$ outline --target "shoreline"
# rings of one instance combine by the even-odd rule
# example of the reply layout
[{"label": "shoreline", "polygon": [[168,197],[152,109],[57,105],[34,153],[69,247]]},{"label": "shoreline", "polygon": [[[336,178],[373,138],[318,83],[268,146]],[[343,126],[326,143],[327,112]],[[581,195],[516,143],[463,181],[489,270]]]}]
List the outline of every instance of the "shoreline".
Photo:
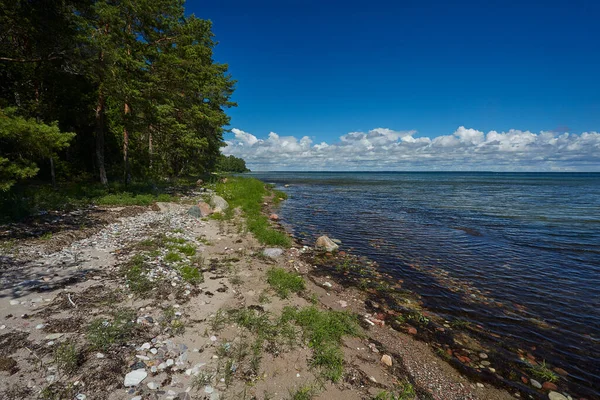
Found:
[{"label": "shoreline", "polygon": [[[399,390],[414,390],[415,398],[454,399],[507,399],[513,396],[487,384],[481,386],[469,381],[446,362],[441,362],[428,345],[375,320],[378,308],[358,289],[337,284],[328,270],[313,267],[312,258],[316,253],[294,244],[273,259],[263,255],[264,246],[246,232],[247,224],[237,212],[228,220],[190,217],[187,210],[206,194],[198,193],[177,203],[159,203],[151,207],[116,207],[102,209],[103,223],[76,235],[64,231],[48,239],[29,239],[2,253],[12,261],[12,272],[33,272],[39,284],[37,291],[20,283],[0,297],[3,376],[2,392],[23,390],[12,398],[58,398],[65,395],[80,398],[133,399],[140,395],[144,398],[219,398],[215,393],[230,397],[266,398],[268,393],[277,392],[276,398],[290,398],[303,393],[313,398],[375,398],[383,392],[391,395]],[[274,354],[268,345],[254,355],[234,356],[229,348],[248,347],[258,334],[239,319],[232,319],[240,309],[260,318],[275,318],[289,306],[305,311],[316,304],[323,316],[336,311],[357,313],[365,337],[343,337],[339,348],[343,355],[343,380],[333,383],[324,380],[314,365],[314,350],[304,338],[307,327],[293,326],[295,346],[287,347],[276,338],[269,338],[278,349]],[[130,337],[101,351],[90,348],[90,318],[96,316],[117,323],[112,304],[118,304],[134,312],[136,323]],[[264,277],[271,269],[281,269],[304,277],[305,289],[281,299]],[[145,290],[146,281],[135,282],[136,254],[146,257],[148,273],[168,277],[151,281],[149,292],[134,292],[136,285]],[[55,349],[70,345],[79,352],[76,371],[63,371]],[[201,280],[182,264],[191,259],[192,247],[202,255]],[[123,389],[123,377],[140,369],[146,373],[142,383]],[[260,206],[267,216],[275,210],[272,197]],[[181,261],[167,262],[173,249],[178,249]],[[193,385],[200,377],[210,378],[210,385]],[[47,267],[63,260],[56,270],[49,271]],[[371,324],[364,321],[364,314],[370,314]],[[252,370],[252,361],[257,361],[260,366]],[[102,391],[97,386],[103,379],[105,383]],[[215,372],[210,377],[204,376],[205,371]],[[391,366],[382,361],[388,355]],[[5,280],[3,289],[11,288]]]}]

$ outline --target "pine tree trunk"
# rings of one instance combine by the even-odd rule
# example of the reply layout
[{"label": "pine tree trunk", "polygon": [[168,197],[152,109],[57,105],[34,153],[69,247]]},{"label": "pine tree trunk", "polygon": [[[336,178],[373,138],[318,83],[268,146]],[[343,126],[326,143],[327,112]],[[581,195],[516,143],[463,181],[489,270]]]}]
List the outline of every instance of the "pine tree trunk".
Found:
[{"label": "pine tree trunk", "polygon": [[127,124],[128,126],[127,119],[130,113],[130,109],[129,105],[125,102],[124,108],[125,120],[123,134],[123,146],[124,168],[124,182],[126,185],[130,182],[129,165],[128,153],[129,143],[129,133],[127,129]]},{"label": "pine tree trunk", "polygon": [[100,87],[97,103],[95,114],[95,120],[96,126],[95,130],[96,136],[96,155],[100,177],[100,181],[105,187],[108,183],[105,167],[104,156],[104,117],[105,99],[101,88]]}]

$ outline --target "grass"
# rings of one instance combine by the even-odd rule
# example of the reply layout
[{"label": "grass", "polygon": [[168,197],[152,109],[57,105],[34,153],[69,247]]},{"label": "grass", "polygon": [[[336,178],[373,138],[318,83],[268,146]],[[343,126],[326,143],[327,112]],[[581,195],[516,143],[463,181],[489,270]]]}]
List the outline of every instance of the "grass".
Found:
[{"label": "grass", "polygon": [[544,382],[555,382],[559,379],[558,375],[549,368],[544,360],[541,364],[532,365],[532,366],[528,368],[529,372],[535,377],[539,379]]},{"label": "grass", "polygon": [[343,374],[343,353],[341,349],[341,342],[344,335],[357,336],[362,335],[357,319],[349,313],[333,311],[321,311],[313,305],[299,310],[291,307],[285,307],[282,316],[283,321],[294,321],[298,326],[302,327],[305,339],[313,350],[313,358],[310,364],[319,369],[322,377],[333,382],[339,381]]},{"label": "grass", "polygon": [[[231,210],[238,207],[243,211],[246,219],[247,228],[256,238],[262,244],[273,246],[291,247],[291,240],[288,235],[273,228],[269,222],[268,218],[262,212],[262,208],[263,198],[268,195],[268,191],[263,182],[253,178],[231,177],[224,183],[217,183],[215,188],[217,193],[229,202]],[[227,217],[227,213],[222,216]]]},{"label": "grass", "polygon": [[133,310],[120,310],[112,313],[112,318],[106,319],[102,318],[92,321],[88,327],[86,336],[88,341],[94,349],[106,350],[117,345],[124,345],[133,335],[135,328],[135,319],[136,315]]},{"label": "grass", "polygon": [[304,385],[294,390],[290,390],[290,395],[289,399],[292,400],[310,400],[314,398],[316,396],[317,392],[313,386],[309,385]]},{"label": "grass", "polygon": [[374,397],[373,396],[373,400],[414,400],[416,397],[416,393],[414,388],[412,384],[406,380],[399,383],[393,391],[383,391]]},{"label": "grass", "polygon": [[282,268],[273,268],[267,271],[267,281],[282,299],[287,298],[291,292],[297,293],[305,289],[305,283],[303,279],[299,274],[288,272]]},{"label": "grass", "polygon": [[128,262],[121,267],[121,274],[124,276],[129,287],[133,292],[139,295],[145,294],[152,290],[155,286],[155,282],[151,281],[147,276],[148,268],[145,263],[145,259],[143,255],[137,254]]},{"label": "grass", "polygon": [[203,276],[199,269],[193,266],[189,265],[183,265],[179,270],[182,278],[184,281],[190,283],[194,285],[204,282]]},{"label": "grass", "polygon": [[73,343],[65,342],[60,344],[54,349],[53,358],[54,362],[59,370],[66,374],[70,374],[76,371],[80,364],[81,360],[80,354]]},{"label": "grass", "polygon": [[165,255],[164,260],[168,262],[178,262],[182,261],[182,258],[180,254],[174,251],[170,251]]},{"label": "grass", "polygon": [[159,323],[162,328],[170,331],[173,335],[177,335],[185,333],[185,324],[177,317],[176,312],[174,307],[169,306],[164,309],[162,314],[159,319]]}]

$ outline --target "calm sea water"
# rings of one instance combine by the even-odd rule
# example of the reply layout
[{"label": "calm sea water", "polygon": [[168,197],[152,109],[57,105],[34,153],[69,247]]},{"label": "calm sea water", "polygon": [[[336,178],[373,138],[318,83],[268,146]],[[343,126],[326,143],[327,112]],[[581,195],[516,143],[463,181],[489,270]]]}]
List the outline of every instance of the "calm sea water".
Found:
[{"label": "calm sea water", "polygon": [[574,381],[589,393],[600,394],[600,174],[503,173],[253,173],[255,177],[280,186],[288,183],[289,200],[283,203],[280,215],[296,236],[311,245],[321,233],[342,240],[344,248],[377,261],[384,271],[404,280],[406,286],[421,295],[426,307],[443,317],[465,319],[513,341],[528,350],[535,346],[534,355],[568,371]]}]

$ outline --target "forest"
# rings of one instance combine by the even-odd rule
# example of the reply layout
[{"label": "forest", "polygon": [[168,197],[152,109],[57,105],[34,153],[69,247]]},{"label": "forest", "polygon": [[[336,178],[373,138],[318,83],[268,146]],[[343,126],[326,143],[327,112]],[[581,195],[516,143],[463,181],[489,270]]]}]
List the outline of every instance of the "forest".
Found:
[{"label": "forest", "polygon": [[216,43],[210,21],[186,14],[183,0],[58,0],[48,1],[26,0],[0,0],[0,196],[13,198],[28,185],[42,183],[55,186],[65,182],[96,182],[107,189],[113,183],[127,186],[138,182],[161,181],[211,173],[221,166],[227,168],[238,164],[220,154],[225,126],[230,122],[226,110],[237,105],[231,99],[235,84],[226,65],[214,61],[213,53]]}]

